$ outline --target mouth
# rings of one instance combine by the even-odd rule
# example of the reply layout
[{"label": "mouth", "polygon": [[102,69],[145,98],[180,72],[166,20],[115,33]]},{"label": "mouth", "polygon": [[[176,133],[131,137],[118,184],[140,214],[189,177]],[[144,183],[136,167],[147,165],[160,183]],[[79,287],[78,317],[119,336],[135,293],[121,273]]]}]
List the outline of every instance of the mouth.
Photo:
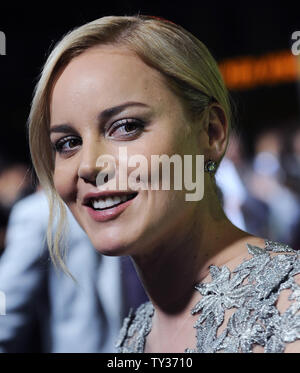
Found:
[{"label": "mouth", "polygon": [[99,222],[107,222],[115,219],[123,213],[133,202],[139,193],[134,191],[128,191],[124,192],[116,191],[104,191],[102,192],[90,193],[86,195],[82,202],[82,204],[85,208],[88,214],[94,221]]},{"label": "mouth", "polygon": [[112,209],[116,207],[124,204],[128,201],[133,199],[137,196],[138,192],[133,192],[135,193],[127,194],[109,195],[101,197],[91,197],[87,199],[84,203],[84,205],[96,211],[103,211]]}]

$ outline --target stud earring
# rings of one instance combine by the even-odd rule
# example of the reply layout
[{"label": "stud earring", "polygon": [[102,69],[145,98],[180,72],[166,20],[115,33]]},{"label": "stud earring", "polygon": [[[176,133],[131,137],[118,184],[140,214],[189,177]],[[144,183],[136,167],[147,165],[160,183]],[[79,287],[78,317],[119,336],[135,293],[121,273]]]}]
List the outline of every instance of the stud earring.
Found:
[{"label": "stud earring", "polygon": [[217,163],[215,161],[209,160],[205,162],[204,168],[205,172],[207,172],[211,174],[215,173],[217,168]]}]

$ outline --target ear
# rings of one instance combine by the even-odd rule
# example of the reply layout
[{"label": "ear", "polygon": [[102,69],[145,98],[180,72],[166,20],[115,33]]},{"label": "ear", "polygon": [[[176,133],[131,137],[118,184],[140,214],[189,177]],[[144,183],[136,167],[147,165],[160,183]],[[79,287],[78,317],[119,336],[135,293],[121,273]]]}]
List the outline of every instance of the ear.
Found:
[{"label": "ear", "polygon": [[212,103],[208,109],[209,110],[208,117],[204,125],[204,130],[206,133],[207,144],[206,145],[206,158],[214,160],[218,162],[221,159],[225,152],[228,138],[229,126],[225,113],[222,107],[216,103]]}]

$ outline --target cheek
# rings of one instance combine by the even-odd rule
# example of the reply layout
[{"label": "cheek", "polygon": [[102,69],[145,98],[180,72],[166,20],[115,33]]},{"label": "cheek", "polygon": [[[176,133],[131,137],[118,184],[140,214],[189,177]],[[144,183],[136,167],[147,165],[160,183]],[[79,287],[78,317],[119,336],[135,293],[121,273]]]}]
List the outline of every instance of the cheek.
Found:
[{"label": "cheek", "polygon": [[55,167],[53,179],[55,188],[57,192],[66,204],[68,204],[72,199],[74,195],[74,187],[75,187],[72,167],[71,166],[65,167],[67,166],[61,163],[55,166]]}]

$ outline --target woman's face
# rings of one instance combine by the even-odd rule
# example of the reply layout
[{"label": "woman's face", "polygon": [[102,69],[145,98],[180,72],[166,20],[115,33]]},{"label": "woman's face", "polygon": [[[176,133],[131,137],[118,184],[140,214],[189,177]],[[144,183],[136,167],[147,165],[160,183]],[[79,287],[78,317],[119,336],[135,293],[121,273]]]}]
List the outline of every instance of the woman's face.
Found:
[{"label": "woman's face", "polygon": [[[149,162],[140,168],[143,177],[151,175],[151,155],[198,154],[202,139],[201,133],[196,137],[187,119],[180,101],[169,89],[160,73],[146,65],[136,55],[125,49],[106,46],[92,48],[72,60],[59,75],[53,87],[50,105],[51,118],[50,129],[52,144],[56,147],[54,181],[57,191],[88,235],[96,249],[106,255],[137,255],[143,250],[167,239],[190,222],[199,204],[185,201],[186,190],[138,190],[134,198],[125,202],[115,199],[114,203],[121,203],[116,207],[109,207],[106,200],[100,200],[100,190],[97,185],[97,176],[101,168],[97,162],[98,156],[109,155],[115,159],[116,167],[114,171],[116,187],[106,192],[114,197],[127,198],[134,193],[129,187],[121,192],[118,184],[121,160],[119,156],[119,147],[126,148],[128,160],[132,155],[142,155]],[[140,165],[128,167],[127,176]],[[105,180],[110,184],[114,179]]]}]

